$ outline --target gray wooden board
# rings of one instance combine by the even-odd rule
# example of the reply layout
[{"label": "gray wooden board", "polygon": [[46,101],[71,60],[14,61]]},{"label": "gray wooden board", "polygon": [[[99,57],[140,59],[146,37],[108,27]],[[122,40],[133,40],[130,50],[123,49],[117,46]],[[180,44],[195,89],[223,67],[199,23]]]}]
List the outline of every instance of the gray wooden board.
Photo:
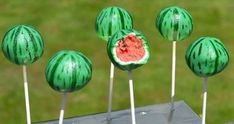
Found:
[{"label": "gray wooden board", "polygon": [[[170,111],[170,103],[164,104],[151,105],[142,107],[136,108],[136,123],[139,124],[201,124],[201,120],[199,116],[194,113],[190,107],[183,101],[179,101],[175,102],[175,108],[173,112]],[[70,118],[64,119],[64,124],[108,124],[108,120],[107,122],[106,117],[107,113],[99,113],[101,114],[96,114],[84,116]],[[111,121],[109,124],[131,124],[131,114],[129,109],[125,110],[115,111],[111,113]],[[58,120],[52,120],[54,121],[40,122],[34,123],[37,124],[58,124]]]}]

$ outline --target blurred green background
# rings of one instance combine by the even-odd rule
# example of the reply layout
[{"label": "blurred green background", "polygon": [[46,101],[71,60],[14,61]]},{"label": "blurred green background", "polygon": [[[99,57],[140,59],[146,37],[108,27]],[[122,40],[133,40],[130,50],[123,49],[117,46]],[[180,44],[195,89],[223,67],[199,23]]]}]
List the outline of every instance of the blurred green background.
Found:
[{"label": "blurred green background", "polygon": [[[155,27],[155,20],[156,16],[162,8],[175,5],[185,8],[193,16],[194,28],[192,35],[183,41],[177,44],[177,57],[176,94],[177,100],[184,100],[197,114],[201,115],[202,101],[202,79],[194,75],[186,65],[184,57],[187,46],[195,40],[202,36],[214,36],[220,38],[226,46],[230,54],[231,59],[227,68],[221,73],[208,79],[208,91],[207,124],[222,124],[227,122],[234,121],[234,78],[233,74],[234,66],[232,59],[234,48],[234,16],[232,12],[234,8],[233,0],[213,0],[211,1],[205,0],[131,0],[33,0],[0,0],[0,37],[2,39],[5,32],[11,27],[18,24],[25,24],[34,26],[40,31],[44,39],[45,45],[44,55],[36,62],[28,66],[29,90],[30,94],[31,112],[32,121],[35,122],[49,120],[58,118],[61,98],[61,94],[52,90],[45,80],[44,72],[46,63],[51,56],[59,50],[68,49],[77,50],[82,52],[93,61],[93,76],[89,85],[80,91],[69,94],[68,100],[66,106],[65,117],[70,117],[101,112],[105,112],[107,108],[108,82],[110,62],[106,52],[106,43],[97,37],[94,28],[95,17],[104,7],[116,5],[126,9],[131,13],[134,20],[135,29],[141,31],[148,39],[152,50],[149,63],[133,71],[135,94],[135,102],[136,106],[142,106],[160,103],[165,103],[170,101],[171,53],[172,43],[162,38]],[[0,124],[22,124],[26,123],[26,119],[23,86],[22,68],[9,62],[3,55],[1,50],[0,59]],[[125,109],[130,107],[127,73],[116,69],[116,75],[114,87],[114,91],[113,106],[114,110]]]}]

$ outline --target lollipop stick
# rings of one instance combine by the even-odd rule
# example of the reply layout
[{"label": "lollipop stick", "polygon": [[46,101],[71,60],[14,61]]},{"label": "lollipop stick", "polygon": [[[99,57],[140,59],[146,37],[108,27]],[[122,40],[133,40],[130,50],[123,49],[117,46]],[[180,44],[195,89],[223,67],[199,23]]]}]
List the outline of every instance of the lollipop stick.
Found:
[{"label": "lollipop stick", "polygon": [[27,73],[26,65],[23,65],[23,72],[24,86],[25,99],[26,107],[27,122],[27,124],[31,124],[30,110],[29,97],[28,88]]},{"label": "lollipop stick", "polygon": [[175,95],[175,77],[176,63],[176,41],[173,41],[173,45],[172,58],[172,75],[171,90],[171,111],[175,110],[174,109],[174,105]]},{"label": "lollipop stick", "polygon": [[108,105],[108,111],[107,120],[111,120],[111,116],[112,106],[112,99],[113,89],[113,85],[114,71],[114,67],[113,63],[111,63],[110,74],[109,88],[109,92]]},{"label": "lollipop stick", "polygon": [[202,117],[202,124],[205,124],[206,118],[206,112],[207,98],[207,77],[204,78],[203,87],[203,104]]},{"label": "lollipop stick", "polygon": [[136,124],[135,115],[135,111],[134,98],[133,83],[132,75],[131,71],[128,71],[129,84],[130,94],[131,109],[132,123],[132,124]]},{"label": "lollipop stick", "polygon": [[63,93],[62,96],[61,107],[59,120],[59,124],[63,124],[64,111],[66,99],[67,98],[67,94],[65,93]]}]

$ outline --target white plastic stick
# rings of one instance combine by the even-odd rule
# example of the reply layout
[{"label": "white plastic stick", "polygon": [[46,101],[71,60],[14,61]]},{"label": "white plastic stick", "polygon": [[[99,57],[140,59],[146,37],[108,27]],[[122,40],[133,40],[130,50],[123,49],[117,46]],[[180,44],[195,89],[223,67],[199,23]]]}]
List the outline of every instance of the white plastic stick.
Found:
[{"label": "white plastic stick", "polygon": [[172,50],[173,48],[172,53],[172,72],[171,87],[171,111],[175,110],[174,109],[174,105],[175,95],[175,81],[176,67],[176,41],[173,41],[173,46]]},{"label": "white plastic stick", "polygon": [[109,92],[108,105],[108,111],[107,120],[111,120],[112,105],[112,98],[113,94],[112,96],[113,92],[113,86],[114,72],[114,67],[113,63],[111,63],[110,72],[109,88]]},{"label": "white plastic stick", "polygon": [[67,97],[67,93],[63,93],[62,96],[61,107],[59,120],[59,124],[63,124],[64,111],[66,99]]},{"label": "white plastic stick", "polygon": [[28,88],[27,73],[26,65],[23,65],[23,72],[24,86],[25,99],[26,107],[26,112],[27,120],[27,124],[31,124],[30,110],[29,97]]},{"label": "white plastic stick", "polygon": [[203,103],[202,116],[202,124],[205,124],[206,122],[206,112],[207,98],[207,77],[204,78],[203,87]]},{"label": "white plastic stick", "polygon": [[136,124],[135,114],[135,110],[134,97],[133,82],[132,75],[131,71],[128,71],[129,84],[130,94],[131,109],[132,124]]}]

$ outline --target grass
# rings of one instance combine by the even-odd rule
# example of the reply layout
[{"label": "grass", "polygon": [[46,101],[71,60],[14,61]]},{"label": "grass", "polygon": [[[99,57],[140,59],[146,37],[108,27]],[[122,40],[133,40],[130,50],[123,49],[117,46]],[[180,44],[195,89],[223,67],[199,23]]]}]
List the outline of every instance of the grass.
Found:
[{"label": "grass", "polygon": [[[114,5],[123,7],[129,11],[133,16],[135,29],[141,31],[148,39],[152,50],[149,63],[133,71],[135,90],[136,106],[142,106],[152,104],[168,102],[170,99],[171,43],[162,38],[154,26],[156,16],[162,8],[173,5],[178,5],[188,10],[193,17],[194,25],[194,30],[191,36],[184,41],[177,44],[177,75],[176,96],[178,100],[185,100],[197,114],[201,114],[202,100],[202,79],[195,76],[188,68],[184,60],[184,56],[187,46],[199,37],[208,35],[220,38],[225,44],[230,54],[231,59],[228,67],[221,73],[208,79],[208,91],[207,124],[222,124],[234,120],[234,100],[233,83],[234,79],[233,74],[234,66],[232,58],[234,50],[234,24],[234,17],[231,13],[234,7],[231,0],[220,1],[220,0],[207,1],[203,0],[192,1],[184,0],[166,0],[158,1],[146,0],[142,1],[128,0],[78,0],[63,0],[59,1],[53,0],[39,0],[35,1],[31,0],[24,0],[24,2],[17,0],[0,0],[0,35],[1,39],[6,31],[12,26],[19,24],[23,24],[32,25],[38,29],[43,36],[45,43],[45,50],[42,58],[28,67],[28,71],[32,122],[43,121],[58,118],[61,95],[51,89],[45,80],[44,71],[47,62],[50,57],[59,50],[68,49],[77,50],[82,52],[93,61],[93,76],[89,85],[80,91],[69,94],[68,101],[66,107],[65,117],[69,117],[101,112],[105,112],[107,107],[108,77],[110,63],[106,53],[106,43],[97,37],[94,28],[94,23],[96,15],[105,7]],[[0,92],[0,123],[7,124],[22,124],[26,122],[23,88],[22,69],[18,66],[11,63],[1,53],[0,56]],[[122,109],[129,108],[129,93],[126,73],[116,69],[116,74],[114,94],[114,109]]]}]

